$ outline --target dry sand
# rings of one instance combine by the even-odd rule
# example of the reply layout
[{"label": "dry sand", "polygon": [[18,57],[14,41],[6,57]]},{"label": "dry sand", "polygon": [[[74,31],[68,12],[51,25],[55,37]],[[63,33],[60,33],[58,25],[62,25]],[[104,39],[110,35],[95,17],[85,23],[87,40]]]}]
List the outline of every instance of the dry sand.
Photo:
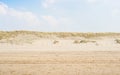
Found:
[{"label": "dry sand", "polygon": [[33,51],[35,52],[1,52],[0,55],[0,75],[120,75],[120,52],[118,51],[70,51],[52,52],[46,51],[48,52],[37,52]]},{"label": "dry sand", "polygon": [[[10,51],[120,51],[120,45],[119,43],[115,43],[117,42],[114,40],[118,38],[109,38],[111,37],[103,38],[103,37],[99,39],[81,39],[79,40],[84,40],[95,41],[95,42],[79,43],[78,44],[73,42],[77,39],[40,39],[34,40],[35,41],[29,44],[29,43],[16,44],[6,43],[0,43],[0,52],[8,51],[12,52]],[[54,41],[56,41],[58,42],[54,44]]]},{"label": "dry sand", "polygon": [[[8,38],[7,40],[5,39],[0,40],[0,75],[120,75],[120,41],[119,39],[117,43],[115,40],[120,38],[120,36],[106,36],[90,38],[79,37],[75,37],[59,38],[52,35],[49,37],[50,36],[48,36],[44,38],[39,38],[34,35],[33,37],[33,34],[28,36],[26,35],[21,35],[21,32],[20,35],[19,35],[14,38]],[[8,34],[7,32],[6,36]],[[51,38],[50,38],[51,36],[53,37]],[[23,43],[26,42],[28,43]]]},{"label": "dry sand", "polygon": [[[38,32],[22,31],[14,31],[12,32],[0,32],[0,52],[5,52],[18,51],[119,51],[120,49],[120,34],[118,33],[64,33],[66,32],[60,33],[52,33]],[[118,39],[118,43],[114,40]]]}]

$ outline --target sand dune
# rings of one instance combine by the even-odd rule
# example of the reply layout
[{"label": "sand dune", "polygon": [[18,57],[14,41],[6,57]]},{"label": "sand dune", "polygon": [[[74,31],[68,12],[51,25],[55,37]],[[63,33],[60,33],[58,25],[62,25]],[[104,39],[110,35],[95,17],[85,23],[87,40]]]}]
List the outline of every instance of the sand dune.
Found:
[{"label": "sand dune", "polygon": [[92,50],[94,51],[99,50],[103,51],[120,50],[120,34],[118,33],[51,33],[36,32],[20,31],[15,31],[13,32],[2,32],[0,33],[2,37],[1,36],[0,45],[0,51],[19,51],[24,50],[22,51],[26,50],[30,51],[34,50],[41,51],[49,50],[52,51],[56,50],[60,51],[69,50],[67,51],[72,50],[74,51],[79,50],[77,51],[84,50]]}]

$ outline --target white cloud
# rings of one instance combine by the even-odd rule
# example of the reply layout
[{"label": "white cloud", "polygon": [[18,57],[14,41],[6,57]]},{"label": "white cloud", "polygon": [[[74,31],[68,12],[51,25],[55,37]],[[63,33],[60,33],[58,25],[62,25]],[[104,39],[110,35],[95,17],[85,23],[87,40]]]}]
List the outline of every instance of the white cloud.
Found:
[{"label": "white cloud", "polygon": [[120,0],[104,0],[104,3],[109,6],[116,7],[120,7]]},{"label": "white cloud", "polygon": [[88,3],[92,3],[93,5],[93,3],[98,4],[98,3],[102,5],[104,5],[104,7],[108,9],[110,12],[112,16],[116,16],[120,15],[120,0],[87,0]]},{"label": "white cloud", "polygon": [[120,15],[120,0],[104,0],[104,4],[106,8],[107,7],[111,12],[109,13],[113,13],[110,15],[114,16],[116,16]]},{"label": "white cloud", "polygon": [[43,16],[41,17],[51,25],[55,26],[59,24],[58,20],[54,17],[52,16]]},{"label": "white cloud", "polygon": [[113,16],[117,16],[120,15],[120,9],[113,9],[112,14]]},{"label": "white cloud", "polygon": [[0,4],[0,14],[6,14],[7,13],[6,8],[8,8],[5,4],[1,3]]},{"label": "white cloud", "polygon": [[100,4],[104,3],[105,0],[87,0],[87,3],[94,4]]},{"label": "white cloud", "polygon": [[70,19],[63,17],[56,18],[53,16],[42,16],[42,17],[46,22],[52,26],[57,26],[64,25],[68,25],[72,24],[72,20],[71,22]]},{"label": "white cloud", "polygon": [[45,0],[42,5],[43,5],[44,8],[47,8],[55,3],[55,0]]},{"label": "white cloud", "polygon": [[10,17],[10,16],[20,20],[26,22],[25,24],[33,25],[36,24],[34,25],[38,24],[36,25],[40,24],[38,17],[33,13],[29,11],[22,11],[16,10],[13,8],[8,7],[6,4],[2,3],[0,3],[0,15],[2,15]]},{"label": "white cloud", "polygon": [[[14,9],[10,9],[10,12],[8,13],[9,15],[24,20],[30,24],[40,24],[39,21],[38,17],[34,14],[32,12],[26,11],[25,12],[22,12],[22,11],[18,11]],[[30,22],[30,23],[29,22]]]},{"label": "white cloud", "polygon": [[95,3],[99,0],[88,0],[88,3]]}]

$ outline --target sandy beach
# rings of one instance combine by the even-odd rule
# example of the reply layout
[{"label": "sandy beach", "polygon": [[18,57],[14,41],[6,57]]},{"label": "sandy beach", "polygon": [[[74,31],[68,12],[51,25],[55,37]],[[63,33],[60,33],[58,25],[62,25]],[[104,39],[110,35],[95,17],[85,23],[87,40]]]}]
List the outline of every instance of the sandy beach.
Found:
[{"label": "sandy beach", "polygon": [[46,51],[48,52],[13,52],[5,53],[7,52],[0,53],[0,75],[107,75],[119,75],[120,73],[120,52],[118,51],[83,51],[73,52],[68,51],[64,52],[52,52]]},{"label": "sandy beach", "polygon": [[[23,34],[17,32],[17,35],[13,37],[1,37],[4,38],[0,40],[0,75],[120,75],[120,42],[119,40],[120,36],[117,34],[109,34],[109,36],[106,32],[103,37],[103,32],[101,36],[99,36],[94,33],[95,36],[88,37],[92,35],[87,33],[88,36],[86,38],[86,34],[85,34],[81,36],[75,36],[76,33],[75,33],[73,38],[73,34],[69,33],[69,35],[65,33],[63,35],[67,37],[59,37],[57,36],[61,34],[59,33],[54,33],[56,34],[50,33],[46,33],[48,34],[43,33],[42,37],[39,37],[34,34],[28,33],[28,32],[23,35]],[[3,33],[6,34],[5,36],[9,34],[7,33]]]},{"label": "sandy beach", "polygon": [[0,0],[0,75],[120,75],[120,0]]}]

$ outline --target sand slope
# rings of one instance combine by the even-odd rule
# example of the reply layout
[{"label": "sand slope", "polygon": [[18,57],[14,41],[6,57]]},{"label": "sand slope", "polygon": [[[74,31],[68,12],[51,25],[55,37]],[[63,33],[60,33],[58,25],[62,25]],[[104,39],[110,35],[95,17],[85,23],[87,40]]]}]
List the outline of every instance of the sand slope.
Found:
[{"label": "sand slope", "polygon": [[[114,50],[112,51],[120,50],[120,44],[115,41],[116,38],[111,38],[107,37],[109,38],[95,39],[85,39],[83,40],[95,41],[95,42],[79,43],[75,43],[73,42],[77,39],[38,39],[33,41],[35,42],[29,43],[16,44],[6,43],[0,43],[0,51],[15,51],[13,50],[18,51],[22,51],[20,50],[25,51],[23,50],[28,51],[32,51],[32,50],[36,51],[34,50],[39,51],[44,51],[48,50],[51,51],[55,50],[62,51],[67,50],[67,51],[71,50],[74,51],[78,50],[79,51],[84,50],[82,51],[92,50],[96,51],[96,50],[100,51],[98,50],[103,51],[109,51]],[[57,41],[57,43],[53,43],[56,41]],[[80,40],[82,40],[81,38]]]},{"label": "sand slope", "polygon": [[77,51],[84,51],[91,50],[96,51],[94,50],[107,51],[113,51],[120,50],[120,34],[118,33],[68,33],[62,32],[57,33],[53,32],[54,33],[46,32],[38,32],[22,31],[14,31],[12,32],[0,32],[0,51],[31,51],[47,51],[45,50],[54,51],[55,50],[59,51],[63,51],[65,50],[70,51],[68,50]]}]

